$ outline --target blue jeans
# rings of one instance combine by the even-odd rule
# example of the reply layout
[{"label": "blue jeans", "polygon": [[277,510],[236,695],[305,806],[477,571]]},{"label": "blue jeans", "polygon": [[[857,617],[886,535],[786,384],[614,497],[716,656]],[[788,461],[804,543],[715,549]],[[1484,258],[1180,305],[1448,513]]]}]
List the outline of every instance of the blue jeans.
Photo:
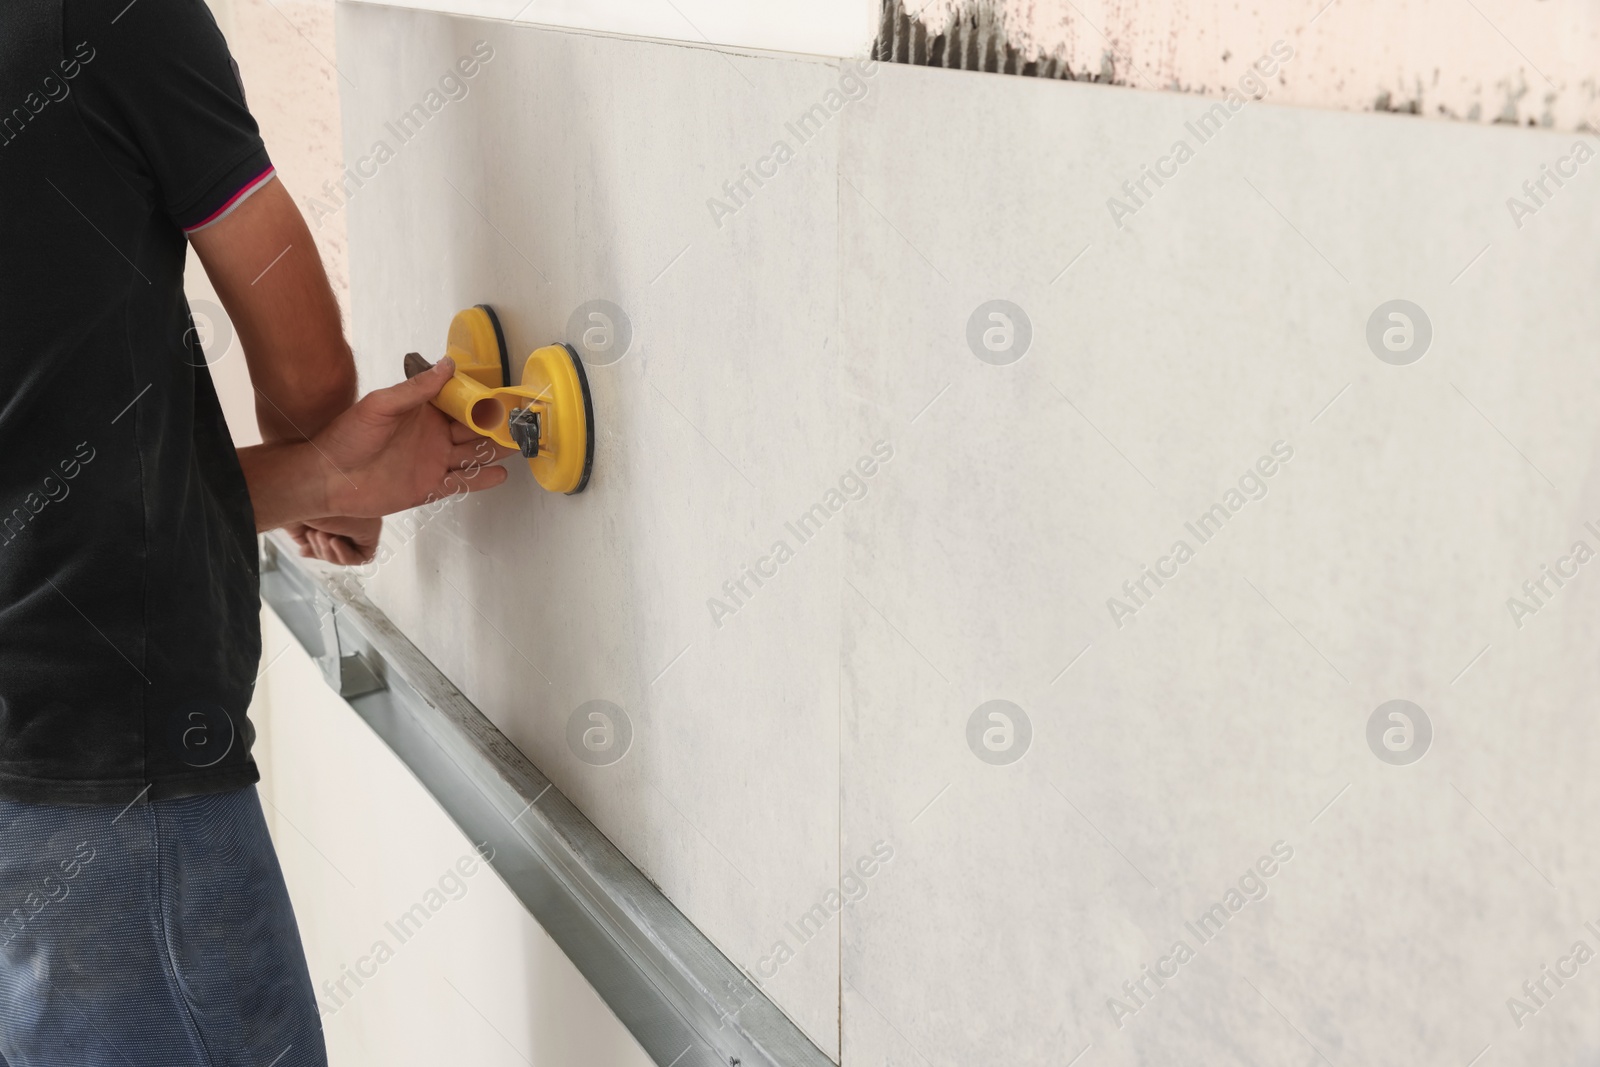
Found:
[{"label": "blue jeans", "polygon": [[0,1067],[324,1067],[327,1063],[315,998],[286,889],[254,786],[228,793],[112,806],[53,806],[0,801]]}]

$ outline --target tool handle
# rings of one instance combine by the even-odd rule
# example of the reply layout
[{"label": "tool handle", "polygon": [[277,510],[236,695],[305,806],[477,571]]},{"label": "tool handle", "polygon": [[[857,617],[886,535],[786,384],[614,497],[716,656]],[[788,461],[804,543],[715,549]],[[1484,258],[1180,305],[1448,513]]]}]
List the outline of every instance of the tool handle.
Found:
[{"label": "tool handle", "polygon": [[[494,391],[457,369],[432,402],[434,406],[452,418],[466,425],[479,434],[490,438],[506,447],[515,448],[519,445],[513,440],[507,425],[508,407]],[[429,370],[434,364],[413,351],[404,357],[403,370],[408,379]]]}]

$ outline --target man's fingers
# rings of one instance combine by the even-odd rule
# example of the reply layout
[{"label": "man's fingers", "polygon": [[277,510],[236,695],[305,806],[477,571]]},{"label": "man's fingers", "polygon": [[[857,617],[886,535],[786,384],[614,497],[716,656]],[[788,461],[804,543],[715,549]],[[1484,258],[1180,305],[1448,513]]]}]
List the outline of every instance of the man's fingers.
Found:
[{"label": "man's fingers", "polygon": [[311,537],[316,541],[316,556],[323,561],[345,566],[349,566],[364,562],[363,551],[347,537],[318,530],[312,530]]},{"label": "man's fingers", "polygon": [[472,443],[454,445],[451,449],[449,463],[452,468],[465,470],[469,477],[474,469],[497,464],[509,457],[520,454],[516,450],[504,448],[497,445],[485,438],[482,444]]},{"label": "man's fingers", "polygon": [[374,519],[343,517],[325,517],[287,527],[300,544],[302,556],[346,566],[353,566],[368,562],[375,556],[382,530],[381,521]]},{"label": "man's fingers", "polygon": [[340,538],[322,531],[318,531],[316,536],[318,541],[320,558],[327,562],[334,563],[342,563],[339,543]]},{"label": "man's fingers", "polygon": [[334,553],[336,562],[345,566],[354,566],[365,561],[365,551],[347,537],[335,535],[330,535],[330,545]]},{"label": "man's fingers", "polygon": [[301,544],[301,556],[310,558],[323,559],[322,545],[319,539],[319,532],[314,530],[308,530]]},{"label": "man's fingers", "polygon": [[443,495],[457,494],[463,491],[469,492],[477,492],[498,486],[505,482],[509,474],[505,468],[497,466],[485,466],[471,473],[470,477],[464,472],[453,472],[443,480]]},{"label": "man's fingers", "polygon": [[476,450],[474,454],[480,463],[491,463],[519,453],[519,449],[502,446],[490,438],[479,434],[470,427],[452,419],[450,425],[451,441],[453,445],[470,445]]},{"label": "man's fingers", "polygon": [[375,390],[364,399],[379,415],[396,416],[419,407],[436,397],[440,391],[453,375],[455,367],[452,359],[446,356],[428,370],[395,385]]},{"label": "man's fingers", "polygon": [[318,531],[313,535],[316,544],[317,558],[327,562],[338,563],[338,554],[334,543],[336,539],[322,531]]}]

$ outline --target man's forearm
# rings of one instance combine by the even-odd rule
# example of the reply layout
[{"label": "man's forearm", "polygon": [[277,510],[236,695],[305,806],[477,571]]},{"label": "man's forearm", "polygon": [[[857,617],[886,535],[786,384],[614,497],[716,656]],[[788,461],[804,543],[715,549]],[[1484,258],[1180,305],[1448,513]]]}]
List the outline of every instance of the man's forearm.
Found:
[{"label": "man's forearm", "polygon": [[328,515],[331,502],[324,473],[327,466],[310,441],[298,441],[244,447],[236,450],[248,486],[258,532]]},{"label": "man's forearm", "polygon": [[355,401],[357,395],[353,371],[348,388],[330,386],[324,383],[307,385],[301,393],[289,388],[276,388],[271,396],[263,387],[255,386],[257,424],[263,440],[270,443],[302,441],[312,437]]}]

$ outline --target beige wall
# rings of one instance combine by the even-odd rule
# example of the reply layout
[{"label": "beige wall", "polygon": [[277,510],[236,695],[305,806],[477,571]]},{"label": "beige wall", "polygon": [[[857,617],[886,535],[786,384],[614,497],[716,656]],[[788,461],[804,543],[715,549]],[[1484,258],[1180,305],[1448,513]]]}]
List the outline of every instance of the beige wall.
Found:
[{"label": "beige wall", "polygon": [[[241,70],[249,103],[281,181],[300,202],[340,173],[339,74],[336,69],[332,0],[208,0]],[[258,443],[252,392],[241,349],[235,338],[219,355],[208,349],[212,373],[236,443]],[[350,315],[345,221],[341,213],[320,219],[312,231],[346,322]],[[186,288],[198,320],[218,316],[212,328],[232,336],[200,263],[190,251]]]},{"label": "beige wall", "polygon": [[[251,108],[281,179],[299,201],[316,192],[325,181],[336,180],[341,169],[339,94],[341,76],[334,66],[336,60],[332,1],[322,0],[210,0],[241,71]],[[348,281],[345,226],[341,216],[326,218],[314,232],[335,291],[348,314]]]}]

